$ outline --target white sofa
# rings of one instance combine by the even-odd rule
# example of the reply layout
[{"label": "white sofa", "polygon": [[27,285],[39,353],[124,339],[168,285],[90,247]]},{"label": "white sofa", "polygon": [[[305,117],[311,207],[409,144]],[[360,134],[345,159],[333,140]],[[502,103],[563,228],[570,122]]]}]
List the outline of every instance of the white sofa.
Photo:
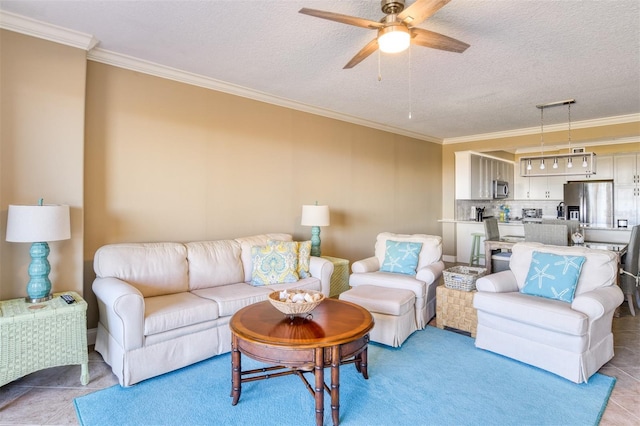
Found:
[{"label": "white sofa", "polygon": [[300,279],[296,282],[259,286],[251,285],[252,267],[251,247],[266,245],[268,240],[292,241],[291,234],[265,234],[250,237],[227,240],[181,243],[130,243],[106,245],[97,250],[94,260],[95,280],[92,287],[98,301],[99,319],[95,348],[110,366],[122,386],[129,386],[141,381],[203,360],[231,350],[231,335],[228,323],[232,315],[242,307],[267,299],[269,292],[286,288],[302,288],[322,291],[328,298],[333,264],[325,259],[311,256],[309,264],[310,277]]},{"label": "white sofa", "polygon": [[[476,347],[488,350],[546,370],[577,383],[584,382],[614,356],[612,326],[612,319],[615,309],[623,302],[623,293],[616,284],[618,261],[616,253],[579,247],[563,247],[523,242],[513,246],[508,270],[485,276],[476,281],[477,291],[473,303],[477,310],[478,320]],[[534,251],[572,257],[585,256],[575,290],[575,297],[569,302],[523,293]]]},{"label": "white sofa", "polygon": [[[349,283],[352,288],[363,285],[409,290],[413,291],[415,295],[415,310],[416,326],[418,330],[423,329],[435,315],[436,309],[436,287],[444,269],[444,264],[442,260],[442,240],[440,236],[436,236],[421,234],[399,234],[384,232],[377,235],[374,256],[353,263]],[[380,271],[381,267],[385,261],[387,241],[422,243],[415,274],[411,275]]]}]

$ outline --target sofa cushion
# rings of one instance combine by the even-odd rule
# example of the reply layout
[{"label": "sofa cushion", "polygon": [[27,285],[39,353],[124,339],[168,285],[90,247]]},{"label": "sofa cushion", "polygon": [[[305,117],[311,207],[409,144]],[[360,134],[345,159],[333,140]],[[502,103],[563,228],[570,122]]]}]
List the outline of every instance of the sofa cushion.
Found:
[{"label": "sofa cushion", "polygon": [[292,237],[290,234],[272,233],[265,234],[239,238],[235,239],[241,246],[241,259],[244,271],[244,281],[248,283],[251,282],[253,268],[251,258],[251,247],[256,246],[266,245],[269,240],[292,241]]},{"label": "sofa cushion", "polygon": [[556,246],[550,246],[539,243],[522,242],[514,245],[512,249],[512,253],[509,266],[515,277],[519,290],[524,287],[534,250],[558,255],[579,256],[583,256],[586,258],[583,264],[575,292],[575,296],[595,289],[601,287],[614,285],[616,281],[618,263],[616,254],[610,251],[593,249],[577,246],[568,246],[564,247]]},{"label": "sofa cushion", "polygon": [[523,294],[519,292],[498,293],[478,292],[474,294],[473,306],[479,311],[488,312],[495,316],[553,331],[576,336],[582,336],[587,333],[589,326],[589,318],[584,313],[571,309],[571,305],[560,301]]},{"label": "sofa cushion", "polygon": [[558,300],[570,303],[573,299],[578,279],[585,257],[581,256],[570,256],[566,255],[562,256],[549,253],[534,251],[531,262],[525,285],[522,289],[522,293],[537,296]]},{"label": "sofa cushion", "polygon": [[203,298],[213,300],[218,303],[219,313],[220,317],[232,315],[240,309],[246,306],[262,301],[267,300],[269,292],[273,291],[272,287],[255,287],[245,283],[239,283],[222,286],[214,287],[205,289],[195,290],[191,293]]},{"label": "sofa cushion", "polygon": [[105,245],[97,250],[94,259],[94,270],[98,278],[113,277],[125,281],[137,288],[144,298],[188,291],[188,272],[187,251],[185,245],[178,243],[165,242],[163,243],[126,243]]},{"label": "sofa cushion", "polygon": [[413,291],[416,298],[424,298],[426,295],[426,286],[424,282],[416,279],[414,276],[386,272],[377,271],[373,272],[351,274],[349,281],[350,286],[369,285],[399,289],[404,289]]},{"label": "sofa cushion", "polygon": [[297,273],[298,263],[298,242],[278,242],[280,243],[263,246],[252,246],[252,262],[253,266],[251,284],[257,286],[298,281],[299,277]]},{"label": "sofa cushion", "polygon": [[188,292],[183,292],[170,295],[150,297],[145,298],[144,336],[148,336],[187,326],[213,320],[219,317],[218,305],[213,301],[201,298]]},{"label": "sofa cushion", "polygon": [[240,256],[241,251],[240,244],[234,240],[221,240],[217,241],[191,242],[185,244],[187,248],[187,255],[189,263],[189,286],[190,290],[204,288],[241,282],[244,280],[244,271]]},{"label": "sofa cushion", "polygon": [[410,275],[415,275],[422,243],[414,242],[406,242],[387,240],[386,242],[385,259],[381,266],[380,270],[384,272],[400,273]]},{"label": "sofa cushion", "polygon": [[375,248],[375,255],[378,259],[380,265],[384,264],[386,249],[386,240],[423,243],[420,251],[417,268],[420,269],[426,266],[441,260],[442,256],[442,237],[423,234],[415,234],[411,235],[403,234],[397,234],[387,232],[378,234],[376,241]]}]

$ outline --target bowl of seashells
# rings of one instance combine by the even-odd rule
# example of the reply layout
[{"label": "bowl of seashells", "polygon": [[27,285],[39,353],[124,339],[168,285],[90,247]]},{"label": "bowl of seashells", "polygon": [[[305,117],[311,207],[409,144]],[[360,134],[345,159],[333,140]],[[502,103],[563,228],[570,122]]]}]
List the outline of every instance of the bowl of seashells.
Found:
[{"label": "bowl of seashells", "polygon": [[274,307],[283,313],[287,315],[304,314],[308,313],[317,307],[325,298],[324,294],[318,291],[311,290],[289,289],[287,290],[279,291],[275,291],[269,294],[269,300]]}]

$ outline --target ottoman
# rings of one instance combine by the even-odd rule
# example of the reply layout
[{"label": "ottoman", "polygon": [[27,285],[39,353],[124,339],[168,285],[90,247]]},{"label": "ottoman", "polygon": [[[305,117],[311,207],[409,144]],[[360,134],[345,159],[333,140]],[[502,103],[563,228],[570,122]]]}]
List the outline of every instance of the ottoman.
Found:
[{"label": "ottoman", "polygon": [[375,324],[370,333],[370,340],[394,347],[400,346],[417,328],[415,320],[415,295],[413,291],[368,285],[360,285],[340,294],[339,299],[357,304],[365,308],[372,314]]}]

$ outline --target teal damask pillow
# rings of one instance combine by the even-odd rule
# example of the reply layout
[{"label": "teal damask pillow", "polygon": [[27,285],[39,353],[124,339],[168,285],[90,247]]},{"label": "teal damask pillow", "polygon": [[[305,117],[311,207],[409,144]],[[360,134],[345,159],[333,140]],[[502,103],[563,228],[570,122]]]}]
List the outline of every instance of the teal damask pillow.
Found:
[{"label": "teal damask pillow", "polygon": [[422,243],[414,242],[402,242],[387,240],[386,243],[385,259],[379,271],[405,274],[410,275],[415,275],[420,253],[422,247]]},{"label": "teal damask pillow", "polygon": [[300,278],[306,278],[311,277],[310,270],[311,241],[303,241],[298,243],[298,267],[297,271]]},{"label": "teal damask pillow", "polygon": [[297,242],[286,242],[278,241],[273,244],[262,246],[254,246],[251,248],[252,264],[252,277],[251,284],[255,286],[262,286],[271,284],[297,282],[299,278],[297,271],[298,265],[298,257]]},{"label": "teal damask pillow", "polygon": [[582,266],[585,260],[584,256],[564,256],[534,251],[525,284],[521,291],[524,294],[528,294],[563,301],[569,303],[573,301],[576,288]]}]

